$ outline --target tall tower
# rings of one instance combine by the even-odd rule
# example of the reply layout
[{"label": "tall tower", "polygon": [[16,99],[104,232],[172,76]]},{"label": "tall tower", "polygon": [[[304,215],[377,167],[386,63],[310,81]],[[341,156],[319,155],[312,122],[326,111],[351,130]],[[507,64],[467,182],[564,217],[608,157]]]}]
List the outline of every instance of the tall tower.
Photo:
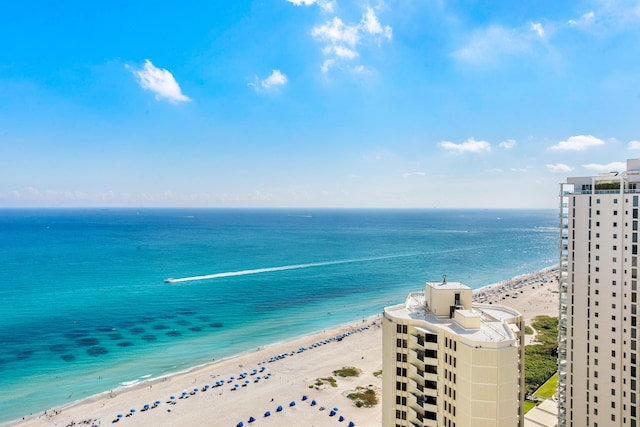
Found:
[{"label": "tall tower", "polygon": [[637,371],[638,339],[637,335],[638,217],[640,186],[640,159],[627,160],[627,171],[606,173],[590,177],[569,178],[561,186],[560,279],[559,356],[559,427],[638,426],[638,395]]},{"label": "tall tower", "polygon": [[516,311],[502,306],[472,304],[472,289],[460,283],[448,282],[445,277],[442,282],[426,282],[424,292],[408,294],[404,304],[386,307],[383,314],[383,395],[382,399],[383,427],[441,426],[452,427],[511,427],[523,425],[524,370],[523,365],[523,350],[524,336],[522,316]]}]

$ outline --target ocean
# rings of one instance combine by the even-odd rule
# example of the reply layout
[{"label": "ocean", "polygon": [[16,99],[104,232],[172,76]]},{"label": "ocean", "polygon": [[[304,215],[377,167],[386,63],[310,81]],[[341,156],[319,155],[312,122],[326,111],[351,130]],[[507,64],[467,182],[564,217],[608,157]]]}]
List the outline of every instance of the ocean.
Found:
[{"label": "ocean", "polygon": [[0,209],[0,422],[42,412],[100,393],[256,348],[380,313],[384,306],[402,302],[408,292],[421,290],[425,281],[447,279],[476,288],[558,264],[558,213],[554,210],[376,210],[286,209],[184,209]]}]

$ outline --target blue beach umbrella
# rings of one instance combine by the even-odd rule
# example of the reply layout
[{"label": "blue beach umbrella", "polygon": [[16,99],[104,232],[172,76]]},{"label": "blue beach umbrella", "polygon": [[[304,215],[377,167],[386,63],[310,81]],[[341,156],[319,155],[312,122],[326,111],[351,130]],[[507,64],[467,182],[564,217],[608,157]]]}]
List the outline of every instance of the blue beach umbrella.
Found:
[{"label": "blue beach umbrella", "polygon": [[307,396],[305,395],[302,396],[302,401],[306,401],[307,400]]},{"label": "blue beach umbrella", "polygon": [[283,409],[281,405],[279,405],[276,410],[278,412],[282,411],[282,409]]},{"label": "blue beach umbrella", "polygon": [[348,427],[354,427],[355,425],[356,424],[352,421],[350,421],[348,425]]},{"label": "blue beach umbrella", "polygon": [[271,415],[270,411],[266,411],[264,415],[265,417],[269,417]]},{"label": "blue beach umbrella", "polygon": [[158,401],[155,401],[156,406],[157,405],[161,404],[161,401],[157,400]]},{"label": "blue beach umbrella", "polygon": [[135,409],[131,409],[130,412],[131,414],[132,412],[132,414],[136,412],[136,410]]},{"label": "blue beach umbrella", "polygon": [[296,405],[295,401],[291,401],[289,405],[291,407],[295,406]]},{"label": "blue beach umbrella", "polygon": [[254,422],[255,420],[256,419],[252,416],[251,416],[248,421],[250,423]]},{"label": "blue beach umbrella", "polygon": [[337,420],[340,422],[344,421],[344,416],[340,415],[339,419]]},{"label": "blue beach umbrella", "polygon": [[336,407],[334,407],[333,410],[337,412],[339,409]]},{"label": "blue beach umbrella", "polygon": [[311,401],[311,406],[315,406],[317,402],[314,400]]},{"label": "blue beach umbrella", "polygon": [[237,427],[243,427],[243,425],[244,425],[242,421],[240,421],[239,423],[238,421]]},{"label": "blue beach umbrella", "polygon": [[119,413],[121,414],[117,414],[117,418],[122,418],[123,416],[123,414]]}]

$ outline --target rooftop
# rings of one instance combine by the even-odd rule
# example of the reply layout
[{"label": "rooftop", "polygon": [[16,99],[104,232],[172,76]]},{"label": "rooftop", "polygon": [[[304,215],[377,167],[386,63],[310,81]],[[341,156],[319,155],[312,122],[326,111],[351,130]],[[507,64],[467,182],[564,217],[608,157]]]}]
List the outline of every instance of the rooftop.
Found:
[{"label": "rooftop", "polygon": [[[480,328],[464,328],[450,317],[436,316],[425,308],[425,298],[424,293],[410,293],[407,298],[405,303],[385,308],[385,312],[396,318],[416,320],[421,320],[427,323],[426,328],[430,325],[436,328],[448,331],[470,341],[481,343],[510,343],[518,339],[506,321],[512,320],[521,315],[516,311],[505,307],[490,305],[474,305],[471,310],[459,310],[461,315],[465,317],[480,317]],[[457,286],[467,286],[458,283]]]}]

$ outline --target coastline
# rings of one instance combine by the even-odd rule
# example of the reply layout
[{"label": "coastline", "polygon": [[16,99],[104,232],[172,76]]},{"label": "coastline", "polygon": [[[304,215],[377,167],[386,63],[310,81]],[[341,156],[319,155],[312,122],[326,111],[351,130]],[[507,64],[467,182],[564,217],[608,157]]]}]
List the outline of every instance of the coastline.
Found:
[{"label": "coastline", "polygon": [[[334,425],[338,416],[344,416],[345,426],[351,421],[358,426],[375,426],[381,423],[380,404],[372,408],[359,408],[346,396],[357,388],[370,386],[381,391],[381,377],[373,374],[382,368],[382,336],[380,314],[321,331],[268,345],[157,378],[150,378],[135,384],[97,394],[53,410],[9,422],[1,425],[35,426],[102,425],[115,423],[129,426],[194,424],[215,417],[217,425],[236,426],[241,421],[247,424],[250,417],[254,417],[256,425],[264,426],[297,423],[316,426]],[[508,279],[473,290],[475,303],[504,305],[522,312],[527,324],[538,314],[557,315],[557,266]],[[336,388],[325,382],[316,386],[318,378],[336,377],[332,372],[345,366],[354,366],[361,371],[360,376],[353,378],[337,378]],[[226,384],[216,387],[215,383],[224,379]],[[329,415],[332,408],[340,408],[333,416]],[[132,408],[137,411],[128,416]],[[310,405],[313,399],[318,405]],[[151,409],[143,409],[147,403]],[[179,399],[186,392],[186,398]]]}]

